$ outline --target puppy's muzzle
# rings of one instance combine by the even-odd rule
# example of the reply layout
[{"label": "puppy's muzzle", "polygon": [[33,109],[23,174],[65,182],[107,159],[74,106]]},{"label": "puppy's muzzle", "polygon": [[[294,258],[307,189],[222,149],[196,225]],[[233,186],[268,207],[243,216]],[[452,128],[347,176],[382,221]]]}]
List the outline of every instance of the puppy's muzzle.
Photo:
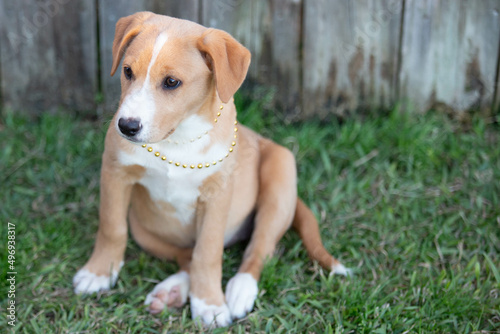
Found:
[{"label": "puppy's muzzle", "polygon": [[142,123],[141,125],[140,119],[130,118],[120,118],[118,122],[118,127],[121,133],[126,136],[130,138],[131,138],[138,134],[142,128]]}]

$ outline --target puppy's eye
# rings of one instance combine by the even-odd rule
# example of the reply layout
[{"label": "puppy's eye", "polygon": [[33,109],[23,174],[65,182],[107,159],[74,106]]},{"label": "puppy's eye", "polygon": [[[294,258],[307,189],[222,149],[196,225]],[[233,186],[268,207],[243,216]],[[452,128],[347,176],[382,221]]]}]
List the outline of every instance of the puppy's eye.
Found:
[{"label": "puppy's eye", "polygon": [[124,69],[124,75],[127,80],[131,80],[133,73],[131,68],[127,66],[125,66]]},{"label": "puppy's eye", "polygon": [[179,87],[181,83],[181,81],[176,79],[172,77],[166,77],[163,83],[163,87],[166,89],[175,89]]}]

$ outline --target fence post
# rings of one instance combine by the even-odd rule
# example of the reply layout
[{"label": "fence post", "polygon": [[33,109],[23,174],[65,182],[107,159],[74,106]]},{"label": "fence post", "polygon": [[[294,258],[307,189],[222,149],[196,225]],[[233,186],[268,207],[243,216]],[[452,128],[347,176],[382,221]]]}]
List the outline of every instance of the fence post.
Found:
[{"label": "fence post", "polygon": [[2,93],[4,106],[29,115],[36,115],[44,111],[56,110],[61,107],[67,109],[93,113],[95,105],[95,97],[97,90],[97,70],[95,34],[95,4],[93,0],[59,0],[40,2],[27,0],[0,1],[0,50]]},{"label": "fence post", "polygon": [[456,1],[445,0],[441,1],[427,0],[407,0],[404,22],[404,31],[402,51],[402,63],[400,76],[401,90],[401,98],[410,102],[417,111],[423,112],[431,108],[442,108],[459,113],[471,109],[489,112],[494,100],[499,47],[500,25],[497,0],[471,1],[460,0]]},{"label": "fence post", "polygon": [[332,113],[341,116],[357,109],[389,108],[395,103],[396,93],[396,75],[397,71],[400,29],[403,0],[372,0],[368,1],[356,0],[344,1],[304,0],[303,71],[302,75],[304,115],[316,114],[323,117]]}]

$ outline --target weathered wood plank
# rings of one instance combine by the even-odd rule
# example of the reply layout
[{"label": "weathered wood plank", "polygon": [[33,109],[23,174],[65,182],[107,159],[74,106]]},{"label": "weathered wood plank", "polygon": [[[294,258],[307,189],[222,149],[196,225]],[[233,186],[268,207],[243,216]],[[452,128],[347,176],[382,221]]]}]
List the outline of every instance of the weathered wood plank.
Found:
[{"label": "weathered wood plank", "polygon": [[499,65],[497,65],[498,72],[497,73],[497,80],[495,84],[495,91],[496,93],[493,105],[493,114],[500,115],[500,51],[498,56],[499,58]]},{"label": "weathered wood plank", "polygon": [[0,49],[2,96],[4,105],[27,114],[35,115],[47,110],[54,110],[60,107],[73,110],[93,112],[97,90],[97,79],[95,5],[93,0],[72,1],[62,0],[35,2],[28,0],[0,2]]},{"label": "weathered wood plank", "polygon": [[[496,115],[500,115],[500,44],[497,58],[497,72],[495,86],[495,95],[492,108],[492,114]],[[500,8],[499,11],[500,13]]]},{"label": "weathered wood plank", "polygon": [[201,18],[199,17],[200,13],[200,0],[181,0],[183,1],[175,0],[170,0],[168,1],[161,1],[161,3],[164,7],[158,10],[157,13],[197,22],[199,22]]},{"label": "weathered wood plank", "polygon": [[434,0],[406,0],[402,45],[402,62],[400,75],[401,97],[409,102],[417,111],[425,111],[432,107],[445,106],[459,112],[470,109],[479,109],[487,112],[491,107],[494,97],[494,91],[500,36],[499,4],[497,0],[470,1]]},{"label": "weathered wood plank", "polygon": [[116,1],[106,0],[101,0],[99,4],[100,28],[100,54],[102,67],[101,72],[102,89],[104,98],[103,108],[107,111],[115,111],[118,104],[120,93],[120,81],[118,77],[111,77],[110,73],[112,62],[112,46],[114,37],[116,21],[120,18],[129,15],[139,11],[151,11],[160,14],[193,20],[198,20],[199,6],[199,0],[185,0],[181,1],[171,0],[167,1],[157,0],[120,0]]},{"label": "weathered wood plank", "polygon": [[304,26],[303,75],[303,116],[315,114],[323,116],[333,113],[340,115],[357,108],[368,109],[379,107],[388,108],[396,101],[396,76],[398,60],[399,30],[402,12],[402,0],[353,0],[349,1],[305,0]]},{"label": "weathered wood plank", "polygon": [[[270,0],[254,0],[246,14],[250,21],[248,24],[249,34],[244,44],[249,49],[252,54],[252,60],[248,75],[249,81],[256,83],[261,83],[265,82],[271,85],[270,77],[271,79],[272,57],[270,46],[271,45],[272,23],[272,16],[270,6]],[[234,37],[238,39],[238,35]]]},{"label": "weathered wood plank", "polygon": [[256,65],[250,73],[251,80],[262,85],[273,86],[275,93],[275,102],[288,117],[292,118],[300,112],[301,70],[301,46],[302,24],[301,20],[302,12],[302,0],[266,0],[254,2],[252,14],[253,18],[254,35],[252,46]]}]

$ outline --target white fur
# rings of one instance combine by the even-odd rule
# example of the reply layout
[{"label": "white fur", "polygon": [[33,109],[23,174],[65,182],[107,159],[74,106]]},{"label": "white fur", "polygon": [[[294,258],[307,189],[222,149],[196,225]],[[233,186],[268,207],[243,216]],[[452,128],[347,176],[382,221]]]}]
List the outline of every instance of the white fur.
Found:
[{"label": "white fur", "polygon": [[[140,118],[142,129],[136,138],[139,141],[150,136],[150,131],[156,110],[155,104],[152,91],[154,88],[150,81],[150,71],[156,60],[161,50],[167,41],[169,36],[165,33],[160,33],[155,42],[151,59],[148,68],[146,78],[141,88],[132,92],[125,98],[118,111],[117,121],[121,118]],[[120,133],[117,122],[116,126],[119,133]]]},{"label": "white fur", "polygon": [[337,274],[345,276],[351,276],[352,274],[352,270],[339,263],[339,264],[332,266],[332,271],[331,269],[330,275]]},{"label": "white fur", "polygon": [[239,273],[229,280],[226,289],[226,298],[232,317],[239,319],[243,317],[252,310],[258,293],[258,289],[257,282],[250,273]]},{"label": "white fur", "polygon": [[[101,291],[106,291],[115,285],[118,277],[118,270],[112,270],[111,276],[105,275],[97,275],[93,273],[86,269],[80,269],[75,275],[73,279],[74,292],[77,294],[90,294]],[[123,260],[119,265],[120,270],[123,265]]]},{"label": "white fur", "polygon": [[147,296],[144,304],[149,305],[155,298],[156,293],[161,290],[165,290],[169,292],[172,288],[177,285],[180,286],[180,292],[183,305],[187,300],[189,289],[189,274],[183,270],[179,272],[170,276],[163,281],[157,284],[154,288]]},{"label": "white fur", "polygon": [[202,300],[190,295],[191,310],[193,321],[199,317],[205,326],[214,327],[224,327],[229,325],[232,323],[231,316],[228,306],[224,304],[220,306],[212,305],[208,305]]},{"label": "white fur", "polygon": [[115,124],[117,132],[121,134],[121,132],[118,127],[118,120],[122,118],[126,119],[131,118],[135,119],[139,118],[143,129],[137,134],[136,139],[141,141],[141,138],[146,138],[150,135],[149,130],[153,118],[156,111],[156,108],[153,95],[149,87],[143,86],[141,89],[135,90],[128,95],[123,101],[118,111],[117,123]]},{"label": "white fur", "polygon": [[[185,119],[178,125],[176,130],[167,140],[167,142],[178,144],[193,144],[197,141],[201,139],[205,139],[205,134],[213,128],[213,123],[207,121],[203,118],[195,114],[190,116]],[[190,141],[194,139],[193,143]],[[200,136],[202,138],[197,138]]]},{"label": "white fur", "polygon": [[168,40],[168,36],[166,32],[161,32],[157,37],[154,44],[152,56],[150,62],[148,66],[146,78],[145,83],[149,85],[150,71],[156,60],[161,50],[167,41]]}]

